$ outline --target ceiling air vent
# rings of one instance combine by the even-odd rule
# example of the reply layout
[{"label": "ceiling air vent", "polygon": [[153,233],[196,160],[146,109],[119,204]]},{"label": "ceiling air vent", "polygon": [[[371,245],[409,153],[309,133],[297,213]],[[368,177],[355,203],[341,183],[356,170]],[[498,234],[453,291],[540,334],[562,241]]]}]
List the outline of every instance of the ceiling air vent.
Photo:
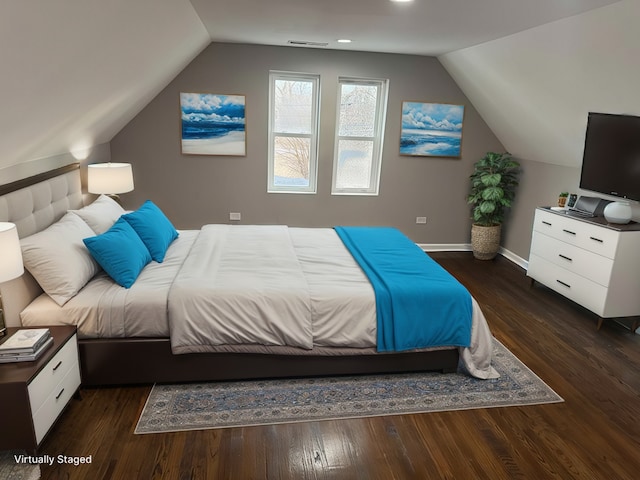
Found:
[{"label": "ceiling air vent", "polygon": [[328,42],[321,42],[307,41],[293,40],[289,40],[287,43],[291,45],[304,46],[324,47],[328,46]]}]

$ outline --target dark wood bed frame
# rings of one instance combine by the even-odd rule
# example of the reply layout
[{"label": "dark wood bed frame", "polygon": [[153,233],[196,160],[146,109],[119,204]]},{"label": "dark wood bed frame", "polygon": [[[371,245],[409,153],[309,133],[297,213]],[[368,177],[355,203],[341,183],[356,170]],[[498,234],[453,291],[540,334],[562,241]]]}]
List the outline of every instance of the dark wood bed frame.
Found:
[{"label": "dark wood bed frame", "polygon": [[[115,339],[79,339],[79,351],[83,386],[188,382],[314,376],[432,371],[452,372],[457,370],[459,355],[457,348],[414,352],[342,355],[329,356],[238,353],[201,353],[172,355],[169,338],[119,338]],[[79,168],[78,163],[5,185],[0,186],[0,196],[24,188]]]},{"label": "dark wood bed frame", "polygon": [[457,349],[449,349],[420,352],[322,356],[318,355],[297,355],[238,353],[199,353],[175,355],[171,352],[169,339],[159,338],[139,339],[87,339],[79,341],[80,361],[83,386],[152,383],[167,383],[316,376],[429,371],[453,372],[457,369],[459,355]]}]

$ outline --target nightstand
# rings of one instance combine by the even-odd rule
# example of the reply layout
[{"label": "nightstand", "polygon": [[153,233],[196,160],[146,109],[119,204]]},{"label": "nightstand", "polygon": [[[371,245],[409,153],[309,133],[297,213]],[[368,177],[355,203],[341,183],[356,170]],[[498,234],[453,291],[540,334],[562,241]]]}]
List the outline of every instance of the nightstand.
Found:
[{"label": "nightstand", "polygon": [[[2,406],[0,412],[0,450],[24,449],[31,452],[36,451],[38,447],[74,394],[79,388],[81,382],[78,355],[76,326],[52,326],[48,327],[55,342],[37,361],[0,364],[0,397]],[[7,338],[20,328],[8,328]]]}]

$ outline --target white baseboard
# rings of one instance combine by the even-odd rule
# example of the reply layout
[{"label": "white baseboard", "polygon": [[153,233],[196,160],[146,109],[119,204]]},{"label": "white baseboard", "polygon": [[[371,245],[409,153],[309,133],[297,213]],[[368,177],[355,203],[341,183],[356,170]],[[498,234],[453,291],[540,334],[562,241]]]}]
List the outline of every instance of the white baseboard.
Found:
[{"label": "white baseboard", "polygon": [[471,251],[471,244],[417,244],[421,249],[426,252],[449,251]]},{"label": "white baseboard", "polygon": [[[472,251],[471,244],[417,244],[424,252],[435,252],[458,251]],[[528,266],[528,261],[508,250],[502,247],[501,246],[498,253],[522,268],[526,270]]]},{"label": "white baseboard", "polygon": [[525,270],[529,269],[528,268],[528,260],[526,260],[512,252],[502,247],[501,247],[499,251],[500,254]]}]

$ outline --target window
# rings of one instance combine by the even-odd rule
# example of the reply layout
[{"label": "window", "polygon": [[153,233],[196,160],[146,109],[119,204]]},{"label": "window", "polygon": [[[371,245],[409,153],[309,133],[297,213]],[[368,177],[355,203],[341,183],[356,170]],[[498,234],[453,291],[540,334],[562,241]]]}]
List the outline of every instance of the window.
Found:
[{"label": "window", "polygon": [[332,194],[367,195],[378,195],[382,155],[383,138],[387,99],[387,80],[370,80],[340,77],[339,82],[338,109],[333,171]]},{"label": "window", "polygon": [[319,99],[319,75],[278,72],[270,72],[270,79],[268,185],[268,192],[316,193]]}]

